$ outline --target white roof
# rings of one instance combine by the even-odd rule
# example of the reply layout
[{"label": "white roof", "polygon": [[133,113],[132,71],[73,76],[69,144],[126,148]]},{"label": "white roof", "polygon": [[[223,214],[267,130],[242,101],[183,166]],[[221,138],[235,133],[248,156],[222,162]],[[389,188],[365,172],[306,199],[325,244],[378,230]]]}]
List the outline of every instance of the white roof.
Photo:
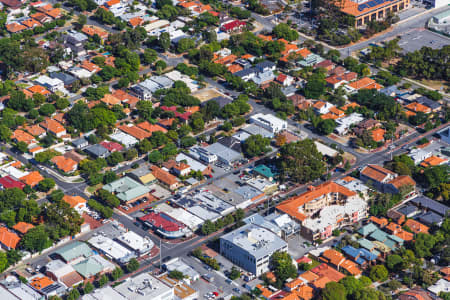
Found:
[{"label": "white roof", "polygon": [[185,263],[181,258],[177,257],[165,263],[165,267],[169,272],[175,270],[182,272],[185,276],[188,276],[190,280],[195,280],[199,279],[200,275],[197,271],[190,266]]},{"label": "white roof", "polygon": [[99,289],[94,290],[94,291],[89,294],[85,295],[80,299],[84,300],[113,300],[111,299],[118,300],[127,300],[127,298],[126,298],[116,291],[110,286],[106,286],[106,287]]},{"label": "white roof", "polygon": [[62,277],[75,271],[75,270],[72,266],[72,265],[64,263],[64,262],[58,259],[59,260],[53,260],[49,262],[46,266],[46,271],[51,273],[55,275],[58,279]]},{"label": "white roof", "polygon": [[52,86],[63,85],[64,83],[63,81],[57,78],[50,78],[49,76],[45,75],[40,75],[35,81],[37,84],[44,85]]},{"label": "white roof", "polygon": [[152,31],[156,29],[157,29],[161,28],[170,24],[170,22],[166,20],[159,20],[152,22],[144,26],[144,28],[147,32]]},{"label": "white roof", "polygon": [[187,208],[187,209],[189,212],[203,219],[204,220],[211,220],[213,221],[221,217],[221,215],[217,213],[207,209],[199,205],[198,205]]},{"label": "white roof", "polygon": [[132,146],[138,143],[138,140],[132,136],[121,131],[117,131],[116,133],[110,135],[111,139],[115,141],[123,144],[127,147]]},{"label": "white roof", "polygon": [[130,230],[130,231],[124,233],[120,236],[117,239],[124,244],[135,251],[139,251],[141,253],[145,253],[149,251],[153,248],[154,244],[152,240],[147,237],[145,237],[141,236]]},{"label": "white roof", "polygon": [[283,127],[287,122],[277,117],[272,114],[267,114],[259,113],[254,115],[249,119],[265,123],[272,127]]},{"label": "white roof", "polygon": [[8,166],[5,168],[3,168],[3,171],[9,175],[14,177],[18,179],[19,179],[29,174],[29,172],[24,172],[12,166]]},{"label": "white roof", "polygon": [[429,287],[428,286],[428,290],[432,292],[433,294],[438,295],[442,292],[445,293],[449,293],[450,291],[450,282],[444,279],[439,279],[435,284]]},{"label": "white roof", "polygon": [[127,280],[123,283],[116,287],[114,289],[128,299],[136,300],[163,299],[173,299],[173,288],[171,288],[155,277],[147,273],[143,273]]},{"label": "white roof", "polygon": [[326,155],[330,157],[333,157],[337,155],[338,153],[339,152],[335,150],[330,147],[323,144],[319,142],[315,141],[314,140],[315,146],[316,144],[317,149],[322,155]]},{"label": "white roof", "polygon": [[112,258],[119,261],[127,257],[134,256],[131,251],[122,246],[118,243],[107,237],[101,235],[97,235],[88,240],[89,243],[94,247],[102,251],[106,254],[110,256]]},{"label": "white roof", "polygon": [[179,162],[183,160],[186,160],[188,165],[190,166],[192,170],[197,171],[202,171],[206,169],[207,167],[207,166],[198,161],[183,153],[177,154],[176,161]]},{"label": "white roof", "polygon": [[205,221],[200,218],[196,216],[181,208],[173,208],[169,206],[166,204],[162,204],[158,206],[158,208],[163,211],[171,217],[184,224],[192,230],[194,230],[198,228],[198,227]]},{"label": "white roof", "polygon": [[275,184],[268,180],[264,178],[253,178],[248,181],[247,182],[248,185],[259,190],[259,191],[264,192],[265,189],[274,186]]},{"label": "white roof", "polygon": [[74,67],[69,70],[69,73],[73,75],[78,78],[82,79],[83,78],[88,78],[93,74],[87,70],[83,68],[78,67]]}]

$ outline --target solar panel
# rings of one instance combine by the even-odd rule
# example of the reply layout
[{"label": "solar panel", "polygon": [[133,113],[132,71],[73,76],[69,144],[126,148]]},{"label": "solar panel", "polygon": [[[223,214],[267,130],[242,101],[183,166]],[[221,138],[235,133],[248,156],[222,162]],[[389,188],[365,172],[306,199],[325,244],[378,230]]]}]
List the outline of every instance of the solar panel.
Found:
[{"label": "solar panel", "polygon": [[359,11],[363,11],[367,6],[367,4],[360,4],[362,5],[358,5],[358,9]]},{"label": "solar panel", "polygon": [[377,5],[374,1],[371,1],[367,3],[369,5],[367,6],[373,7]]}]

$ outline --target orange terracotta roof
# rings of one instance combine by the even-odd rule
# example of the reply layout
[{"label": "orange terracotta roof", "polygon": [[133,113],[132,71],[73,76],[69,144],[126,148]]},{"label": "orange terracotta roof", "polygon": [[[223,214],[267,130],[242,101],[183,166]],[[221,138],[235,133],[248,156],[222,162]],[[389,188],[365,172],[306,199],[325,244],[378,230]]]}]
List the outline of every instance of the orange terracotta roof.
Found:
[{"label": "orange terracotta roof", "polygon": [[157,131],[161,131],[161,132],[165,133],[169,132],[165,128],[157,124],[152,124],[147,121],[143,121],[145,122],[139,123],[137,125],[138,127],[148,132],[152,133]]},{"label": "orange terracotta roof", "polygon": [[82,29],[82,32],[90,36],[94,36],[96,33],[100,38],[104,39],[108,37],[108,32],[99,27],[92,25],[84,25]]},{"label": "orange terracotta roof", "polygon": [[191,107],[186,107],[184,108],[185,112],[191,112],[189,113],[194,114],[196,112],[200,111],[200,107],[198,106],[189,106]]},{"label": "orange terracotta roof", "polygon": [[30,18],[31,19],[28,19],[22,22],[22,24],[28,27],[28,28],[32,28],[37,26],[41,26],[43,25],[39,22],[35,20]]},{"label": "orange terracotta roof", "polygon": [[352,103],[349,103],[341,107],[342,110],[345,111],[349,109],[350,108],[355,108],[361,106],[355,102],[350,102]]},{"label": "orange terracotta roof", "polygon": [[265,41],[272,41],[273,39],[273,37],[269,35],[265,35],[259,34],[257,37]]},{"label": "orange terracotta roof", "polygon": [[385,130],[381,128],[378,128],[371,131],[372,138],[375,142],[379,142],[384,140],[384,135],[386,131]]},{"label": "orange terracotta roof", "polygon": [[307,271],[298,276],[304,279],[305,281],[309,283],[309,282],[313,282],[313,281],[318,279],[319,277],[320,276],[310,271]]},{"label": "orange terracotta roof", "polygon": [[168,127],[172,126],[172,124],[175,120],[175,118],[170,118],[166,119],[160,119],[159,118],[158,123],[164,126]]},{"label": "orange terracotta roof", "polygon": [[333,249],[327,249],[322,253],[322,257],[326,260],[326,262],[330,263],[335,266],[339,266],[345,259],[342,253],[339,252]]},{"label": "orange terracotta roof", "polygon": [[240,57],[243,59],[250,59],[254,57],[254,56],[250,54],[246,54]]},{"label": "orange terracotta roof", "polygon": [[428,234],[429,232],[429,227],[417,221],[412,219],[408,219],[405,223],[404,225],[408,226],[411,230],[412,231],[417,234],[420,233],[424,233]]},{"label": "orange terracotta roof", "polygon": [[198,4],[194,2],[190,1],[192,2],[184,2],[178,3],[178,5],[184,8],[188,8],[198,6]]},{"label": "orange terracotta roof", "polygon": [[361,79],[350,83],[347,85],[349,86],[356,90],[365,89],[366,87],[366,89],[375,83],[376,83],[375,80],[372,79],[368,77],[365,77]]},{"label": "orange terracotta roof", "polygon": [[113,96],[121,101],[126,103],[130,105],[130,106],[134,106],[136,103],[140,101],[137,97],[133,96],[128,93],[124,91],[119,89],[119,90],[114,91]]},{"label": "orange terracotta roof", "polygon": [[45,13],[55,19],[60,17],[61,15],[61,10],[58,8],[54,8],[50,10]]},{"label": "orange terracotta roof", "polygon": [[34,94],[37,93],[39,93],[43,95],[44,96],[50,95],[51,94],[50,91],[49,91],[42,86],[38,85],[35,85],[30,87],[29,86],[28,91],[29,91]]},{"label": "orange terracotta roof", "polygon": [[321,101],[317,101],[313,106],[314,108],[319,109],[323,107],[324,105],[325,107],[325,102]]},{"label": "orange terracotta roof", "polygon": [[257,288],[261,291],[261,295],[267,299],[272,295],[272,292],[270,290],[259,284],[255,286],[257,287],[255,288]]},{"label": "orange terracotta roof", "polygon": [[0,243],[2,244],[6,247],[11,249],[15,249],[20,241],[20,237],[16,234],[10,231],[5,227],[1,227],[0,230]]},{"label": "orange terracotta roof", "polygon": [[49,131],[56,134],[66,131],[65,127],[60,123],[57,121],[53,119],[47,118],[46,120],[40,123],[40,125],[48,131]]},{"label": "orange terracotta roof", "polygon": [[11,138],[16,140],[18,142],[24,142],[29,145],[29,144],[36,143],[35,137],[22,130],[18,129],[14,131]]},{"label": "orange terracotta roof", "polygon": [[364,176],[368,177],[373,180],[378,182],[382,182],[388,175],[395,175],[395,173],[378,165],[376,165],[370,164],[363,168],[361,172]]},{"label": "orange terracotta roof", "polygon": [[142,140],[151,136],[151,133],[148,132],[134,125],[132,126],[123,125],[119,127],[120,130],[134,137],[139,140]]},{"label": "orange terracotta roof", "polygon": [[447,163],[447,159],[442,158],[437,156],[431,156],[423,161],[420,165],[424,167],[428,167],[437,166],[445,163],[446,161]]},{"label": "orange terracotta roof", "polygon": [[338,193],[343,196],[350,197],[356,195],[356,193],[334,182],[327,182],[322,184],[312,188],[312,189],[298,196],[295,196],[286,200],[276,207],[277,209],[286,213],[292,217],[301,221],[305,220],[306,216],[298,211],[300,206],[301,208],[304,204],[324,195],[332,193]]},{"label": "orange terracotta roof", "polygon": [[176,184],[178,182],[175,176],[160,168],[154,165],[152,165],[151,168],[152,174],[160,181],[169,186]]},{"label": "orange terracotta roof", "polygon": [[327,119],[331,119],[335,120],[339,119],[339,116],[329,112],[329,113],[324,114],[320,116],[321,118],[325,120]]},{"label": "orange terracotta roof", "polygon": [[307,48],[303,48],[298,51],[296,53],[300,55],[304,58],[305,58],[311,54],[311,53]]},{"label": "orange terracotta roof", "polygon": [[274,273],[270,271],[265,273],[267,279],[268,279],[274,282],[276,281],[276,277]]},{"label": "orange terracotta roof", "polygon": [[416,184],[416,182],[409,176],[405,175],[401,175],[393,179],[389,182],[391,184],[398,189],[403,186],[408,185],[415,186]]},{"label": "orange terracotta roof", "polygon": [[447,267],[443,267],[439,270],[441,274],[448,276],[446,275],[450,275],[450,268],[448,265]]},{"label": "orange terracotta roof", "polygon": [[143,19],[140,17],[136,17],[129,19],[129,21],[128,21],[131,26],[134,27],[138,26],[143,24]]},{"label": "orange terracotta roof", "polygon": [[81,63],[80,67],[85,69],[89,71],[90,72],[98,72],[102,70],[100,67],[93,63],[87,60],[85,60]]},{"label": "orange terracotta roof", "polygon": [[229,72],[234,73],[238,72],[239,71],[243,70],[243,67],[237,64],[233,64],[227,68]]},{"label": "orange terracotta roof", "polygon": [[330,108],[329,111],[334,114],[338,116],[343,116],[345,115],[344,111],[343,111],[339,109],[334,106]]},{"label": "orange terracotta roof", "polygon": [[20,178],[20,182],[21,181],[24,183],[33,187],[45,178],[37,171],[34,171]]},{"label": "orange terracotta roof", "polygon": [[350,273],[351,275],[356,276],[362,274],[362,272],[355,262],[351,261],[346,259],[340,266],[343,269]]},{"label": "orange terracotta roof", "polygon": [[17,23],[9,23],[11,24],[7,24],[6,27],[7,31],[8,31],[12,33],[16,33],[24,30],[28,28],[27,27],[21,24]]},{"label": "orange terracotta roof", "polygon": [[120,4],[120,0],[110,0],[106,2],[106,6],[107,5],[110,7],[114,5]]},{"label": "orange terracotta roof", "polygon": [[103,98],[100,101],[108,105],[115,105],[120,103],[121,102],[120,99],[119,99],[115,97],[111,94],[105,94]]},{"label": "orange terracotta roof", "polygon": [[231,55],[226,56],[215,61],[213,62],[223,65],[228,65],[233,63],[238,57],[235,55],[231,54]]},{"label": "orange terracotta roof", "polygon": [[309,300],[313,299],[314,294],[313,292],[313,288],[309,286],[305,285],[301,286],[296,291],[298,297],[302,300]]},{"label": "orange terracotta roof", "polygon": [[414,237],[413,234],[404,230],[402,230],[402,231],[394,233],[395,236],[405,241],[412,241]]},{"label": "orange terracotta roof", "polygon": [[52,285],[54,282],[49,277],[45,276],[39,276],[30,280],[29,284],[35,288],[36,290],[40,290],[43,289],[48,286]]},{"label": "orange terracotta roof", "polygon": [[412,102],[404,107],[411,111],[417,112],[430,113],[431,111],[432,110],[428,107],[424,105],[417,102]]},{"label": "orange terracotta roof", "polygon": [[55,164],[56,165],[58,169],[62,170],[62,171],[67,173],[71,172],[75,170],[77,165],[78,165],[75,161],[69,158],[67,158],[63,156],[56,156],[51,159],[51,162]]},{"label": "orange terracotta roof", "polygon": [[381,227],[383,227],[387,225],[388,224],[388,220],[385,218],[378,218],[374,216],[371,216],[369,219],[371,222],[376,224]]},{"label": "orange terracotta roof", "polygon": [[22,165],[23,164],[19,161],[16,161],[14,162],[10,165],[16,168],[20,168]]},{"label": "orange terracotta roof", "polygon": [[314,287],[318,289],[322,289],[325,288],[326,284],[330,282],[332,282],[333,281],[326,276],[321,276],[320,278],[311,283]]},{"label": "orange terracotta roof", "polygon": [[387,231],[393,234],[397,233],[402,231],[402,227],[399,224],[392,222],[388,224],[385,228]]},{"label": "orange terracotta roof", "polygon": [[29,230],[35,227],[35,226],[29,223],[23,222],[18,222],[17,224],[12,227],[15,231],[20,232],[22,234],[24,234]]},{"label": "orange terracotta roof", "polygon": [[310,270],[314,273],[320,276],[326,277],[330,279],[329,280],[337,282],[341,280],[341,279],[345,277],[345,275],[326,264],[322,264]]},{"label": "orange terracotta roof", "polygon": [[305,282],[302,279],[298,278],[295,279],[289,282],[286,282],[285,285],[289,290],[292,290],[303,284]]},{"label": "orange terracotta roof", "polygon": [[83,198],[79,196],[76,196],[64,195],[63,200],[64,201],[69,204],[72,209],[80,204],[87,203],[87,201]]},{"label": "orange terracotta roof", "polygon": [[414,116],[417,114],[415,112],[407,110],[408,111],[404,111],[405,115],[408,117]]},{"label": "orange terracotta roof", "polygon": [[36,124],[35,125],[29,126],[24,127],[24,129],[32,135],[35,136],[39,136],[45,133],[46,132],[43,128]]}]

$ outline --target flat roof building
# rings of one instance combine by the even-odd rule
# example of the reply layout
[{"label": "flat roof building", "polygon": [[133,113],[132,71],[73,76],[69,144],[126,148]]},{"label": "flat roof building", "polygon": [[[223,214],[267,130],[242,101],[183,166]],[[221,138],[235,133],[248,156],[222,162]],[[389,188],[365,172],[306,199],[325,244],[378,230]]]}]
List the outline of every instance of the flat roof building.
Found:
[{"label": "flat roof building", "polygon": [[126,263],[137,256],[133,252],[127,249],[118,243],[109,238],[102,235],[97,235],[89,239],[88,242],[94,247],[111,259],[121,264],[125,264]]},{"label": "flat roof building", "polygon": [[255,124],[269,131],[274,134],[287,129],[287,121],[281,119],[271,114],[265,114],[259,113],[250,117],[250,122]]},{"label": "flat roof building", "polygon": [[227,234],[223,235],[220,239],[220,253],[233,263],[258,276],[269,270],[269,261],[272,254],[277,251],[288,251],[288,244],[274,233],[264,228],[251,224],[247,224]]},{"label": "flat roof building", "polygon": [[150,252],[154,246],[153,242],[150,238],[141,236],[130,230],[130,231],[124,233],[118,237],[117,236],[117,241],[126,247],[134,251],[137,256],[141,256],[146,254]]},{"label": "flat roof building", "polygon": [[103,189],[111,193],[114,193],[122,202],[127,203],[131,203],[136,201],[141,198],[148,197],[150,192],[150,188],[141,184],[130,178],[125,176],[113,182],[103,186]]},{"label": "flat roof building", "polygon": [[130,278],[121,284],[115,287],[114,289],[126,298],[132,300],[174,300],[174,289],[168,286],[161,281],[155,277],[147,273],[143,273],[135,277]]}]

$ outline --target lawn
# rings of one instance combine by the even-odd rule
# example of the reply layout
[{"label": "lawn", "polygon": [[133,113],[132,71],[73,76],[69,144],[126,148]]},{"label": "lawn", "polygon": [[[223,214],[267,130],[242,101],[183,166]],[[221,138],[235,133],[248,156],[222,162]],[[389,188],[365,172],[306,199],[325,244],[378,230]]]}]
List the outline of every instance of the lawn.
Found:
[{"label": "lawn", "polygon": [[91,194],[94,194],[95,192],[96,191],[102,187],[103,186],[100,182],[100,184],[98,184],[94,186],[90,186],[86,188],[86,191]]}]

